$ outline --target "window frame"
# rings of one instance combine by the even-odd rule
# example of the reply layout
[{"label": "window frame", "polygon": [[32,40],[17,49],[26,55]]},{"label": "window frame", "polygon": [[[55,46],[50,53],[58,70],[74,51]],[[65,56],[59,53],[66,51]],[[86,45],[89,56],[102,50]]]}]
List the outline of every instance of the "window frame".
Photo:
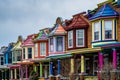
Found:
[{"label": "window frame", "polygon": [[[59,36],[57,37],[56,38],[56,51],[60,52],[63,51],[63,47],[64,49],[63,45],[64,41],[63,43],[64,40],[63,39],[63,36]],[[62,49],[60,51],[58,48],[58,41],[57,43],[58,38],[61,38],[62,40],[61,42],[63,42],[60,44]]]},{"label": "window frame", "polygon": [[[99,41],[101,38],[100,39],[101,35],[101,27],[102,23],[101,25],[100,21],[96,21],[95,23],[94,21],[94,25],[93,32],[94,30],[93,34],[94,34],[93,38],[94,36],[93,41]],[[98,34],[98,39],[95,39],[95,32],[99,33]],[[97,29],[94,28],[98,27],[99,28],[98,31],[94,31]],[[98,24],[98,26],[95,26],[95,24]]]},{"label": "window frame", "polygon": [[54,38],[52,37],[50,37],[49,41],[50,43],[49,44],[50,48],[49,46],[50,52],[52,52],[54,51]]},{"label": "window frame", "polygon": [[38,45],[39,44],[35,43],[35,51],[34,56],[37,57],[38,57]]},{"label": "window frame", "polygon": [[[31,59],[32,58],[32,50],[33,50],[32,47],[29,47],[27,48],[27,52],[28,52],[28,59]],[[31,52],[29,52],[29,49],[31,49]],[[31,56],[30,55],[31,55]],[[29,56],[30,56],[30,57]]]},{"label": "window frame", "polygon": [[[73,30],[69,31],[68,32],[68,48],[72,48],[73,46]],[[70,43],[69,39],[70,41],[70,37],[69,37],[71,34],[71,47],[69,43]]]},{"label": "window frame", "polygon": [[[47,47],[46,42],[41,42],[40,45],[40,55],[42,56],[46,56],[46,45]],[[45,52],[44,54],[42,53],[43,49],[42,51],[43,47],[44,47],[45,47],[44,51],[45,49],[44,53]],[[43,45],[44,43],[44,46]],[[41,46],[42,46],[42,47],[41,48]]]},{"label": "window frame", "polygon": [[[104,20],[104,40],[112,40],[112,38],[114,33],[113,32],[113,20]],[[111,38],[106,38],[106,33],[105,26],[106,28],[105,24],[107,21],[111,21]]]},{"label": "window frame", "polygon": [[[85,30],[83,29],[77,29],[76,32],[76,47],[84,47],[85,45],[85,40],[84,42],[85,38]],[[80,38],[84,39],[83,40],[83,45],[78,45],[78,39]],[[83,36],[82,34],[83,37],[80,37],[78,38],[78,35],[77,35],[79,31],[82,31],[83,32]]]}]

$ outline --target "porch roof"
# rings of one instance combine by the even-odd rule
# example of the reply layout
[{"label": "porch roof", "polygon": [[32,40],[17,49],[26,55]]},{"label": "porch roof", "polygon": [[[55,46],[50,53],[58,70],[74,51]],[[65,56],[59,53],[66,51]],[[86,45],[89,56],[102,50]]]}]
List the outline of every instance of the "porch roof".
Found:
[{"label": "porch roof", "polygon": [[16,64],[12,64],[7,66],[10,68],[17,68],[21,66],[17,64]]},{"label": "porch roof", "polygon": [[72,57],[72,54],[68,53],[66,54],[60,54],[48,56],[47,58],[54,59],[61,58],[65,58]]},{"label": "porch roof", "polygon": [[51,59],[45,58],[35,58],[32,60],[30,61],[36,62],[40,62],[45,61],[43,62],[48,61]]},{"label": "porch roof", "polygon": [[8,69],[10,68],[5,65],[1,65],[0,68],[1,69]]},{"label": "porch roof", "polygon": [[22,65],[26,65],[33,64],[35,63],[31,61],[29,62],[20,62],[17,64]]},{"label": "porch roof", "polygon": [[69,53],[74,54],[84,54],[94,52],[100,51],[102,49],[99,47],[95,48],[90,48],[78,49],[66,51]]}]

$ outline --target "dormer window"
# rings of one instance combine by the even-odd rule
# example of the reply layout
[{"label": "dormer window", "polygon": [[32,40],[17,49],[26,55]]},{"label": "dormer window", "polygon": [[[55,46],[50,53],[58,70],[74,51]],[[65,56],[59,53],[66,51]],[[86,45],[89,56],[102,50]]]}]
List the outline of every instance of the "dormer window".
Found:
[{"label": "dormer window", "polygon": [[106,20],[104,21],[104,25],[105,37],[104,35],[105,39],[112,39],[112,20]]},{"label": "dormer window", "polygon": [[68,48],[72,48],[73,46],[73,31],[68,31]]},{"label": "dormer window", "polygon": [[80,30],[76,30],[76,47],[83,47],[84,45],[84,30],[82,29],[78,29]]},{"label": "dormer window", "polygon": [[56,50],[57,51],[63,51],[63,37],[57,37],[56,40],[56,47],[57,45]]},{"label": "dormer window", "polygon": [[94,25],[94,40],[97,41],[101,38],[98,37],[100,37],[99,33],[100,35],[100,23],[99,22],[95,22]]}]

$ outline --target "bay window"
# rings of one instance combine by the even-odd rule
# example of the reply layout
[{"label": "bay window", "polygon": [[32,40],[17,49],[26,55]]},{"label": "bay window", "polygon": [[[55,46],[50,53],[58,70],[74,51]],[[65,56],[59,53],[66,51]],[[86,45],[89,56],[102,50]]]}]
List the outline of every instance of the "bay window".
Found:
[{"label": "bay window", "polygon": [[40,43],[40,51],[41,55],[46,55],[46,43],[44,42],[42,43]]},{"label": "bay window", "polygon": [[63,51],[63,37],[57,37],[56,40],[56,51]]},{"label": "bay window", "polygon": [[68,47],[71,48],[73,47],[73,31],[69,31],[68,34]]},{"label": "bay window", "polygon": [[95,41],[99,40],[100,34],[99,36],[100,30],[100,23],[99,22],[95,22],[94,25],[94,39]]},{"label": "bay window", "polygon": [[104,31],[105,35],[104,33],[105,37],[104,35],[105,39],[112,39],[112,20],[105,20],[104,23]]},{"label": "bay window", "polygon": [[80,30],[76,30],[76,45],[77,47],[84,46],[84,30],[82,29]]}]

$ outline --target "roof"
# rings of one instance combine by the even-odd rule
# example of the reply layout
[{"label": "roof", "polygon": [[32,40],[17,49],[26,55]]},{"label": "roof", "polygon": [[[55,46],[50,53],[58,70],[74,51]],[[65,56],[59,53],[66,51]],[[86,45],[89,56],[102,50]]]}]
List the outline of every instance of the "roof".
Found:
[{"label": "roof", "polygon": [[101,18],[111,17],[115,17],[119,16],[119,13],[112,8],[109,4],[104,4],[93,16],[88,19],[91,20]]},{"label": "roof", "polygon": [[48,39],[49,29],[47,28],[45,29],[40,30],[40,31],[34,40],[35,41],[41,40],[45,40]]},{"label": "roof", "polygon": [[56,24],[54,25],[53,29],[50,33],[49,36],[58,35],[65,35],[66,34],[66,30],[64,28],[62,24],[62,21],[60,17],[59,16],[56,20]]},{"label": "roof", "polygon": [[1,47],[0,51],[0,55],[4,54],[5,50],[6,52],[7,47]]},{"label": "roof", "polygon": [[70,24],[66,25],[66,30],[74,29],[79,28],[85,28],[89,26],[89,22],[88,21],[84,16],[83,14],[85,13],[80,13],[75,15],[72,17],[74,18],[69,21],[67,21],[65,22]]},{"label": "roof", "polygon": [[32,39],[34,35],[28,35],[30,36],[26,36],[28,37],[23,41],[21,45],[22,47],[29,46],[34,46],[34,44],[32,40]]},{"label": "roof", "polygon": [[23,49],[21,47],[22,41],[22,37],[20,36],[18,36],[18,40],[17,41],[12,49],[12,50],[16,50]]}]

